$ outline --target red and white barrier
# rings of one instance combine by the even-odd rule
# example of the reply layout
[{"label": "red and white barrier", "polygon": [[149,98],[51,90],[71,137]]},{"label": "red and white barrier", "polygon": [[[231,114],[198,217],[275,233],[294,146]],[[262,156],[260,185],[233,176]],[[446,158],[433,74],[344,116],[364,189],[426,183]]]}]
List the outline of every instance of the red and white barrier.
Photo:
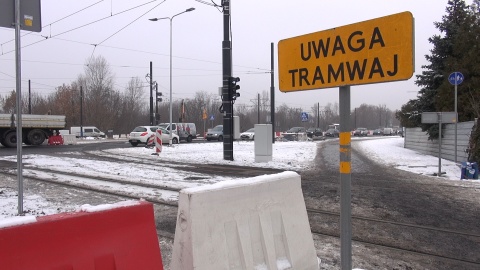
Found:
[{"label": "red and white barrier", "polygon": [[54,269],[108,270],[115,269],[163,269],[163,265],[156,230],[152,203],[129,201],[112,205],[88,206],[81,212],[56,214],[51,216],[31,217],[36,219],[27,223],[6,227],[0,226],[0,268],[12,270],[33,269],[41,270]]},{"label": "red and white barrier", "polygon": [[147,140],[145,147],[148,148],[153,148],[155,144],[155,135],[152,134]]},{"label": "red and white barrier", "polygon": [[162,131],[159,129],[156,130],[155,142],[155,146],[156,154],[158,155],[162,150]]},{"label": "red and white barrier", "polygon": [[53,135],[55,136],[50,136],[48,139],[48,145],[62,145],[64,144],[63,137],[60,135]]}]

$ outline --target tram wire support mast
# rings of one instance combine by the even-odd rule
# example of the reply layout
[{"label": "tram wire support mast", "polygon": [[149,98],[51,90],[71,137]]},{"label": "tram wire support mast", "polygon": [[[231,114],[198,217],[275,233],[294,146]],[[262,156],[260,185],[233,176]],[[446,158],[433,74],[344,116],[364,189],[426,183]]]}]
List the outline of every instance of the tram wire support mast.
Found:
[{"label": "tram wire support mast", "polygon": [[223,140],[223,152],[224,160],[228,160],[233,161],[233,104],[230,87],[231,87],[230,80],[232,72],[232,51],[230,37],[230,0],[222,0],[223,16],[223,30],[222,53],[222,72],[223,84],[222,91],[223,125],[223,131],[224,135]]}]

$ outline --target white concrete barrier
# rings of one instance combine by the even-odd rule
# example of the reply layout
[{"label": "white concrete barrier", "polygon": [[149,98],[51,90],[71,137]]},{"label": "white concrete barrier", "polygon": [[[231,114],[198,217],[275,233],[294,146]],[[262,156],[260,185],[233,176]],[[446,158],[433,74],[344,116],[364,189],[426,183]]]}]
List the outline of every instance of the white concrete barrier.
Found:
[{"label": "white concrete barrier", "polygon": [[73,145],[77,144],[77,139],[75,134],[64,134],[66,135],[62,135],[64,141],[64,145]]},{"label": "white concrete barrier", "polygon": [[247,179],[226,181],[207,186],[184,189],[180,192],[176,228],[171,266],[171,270],[212,270],[263,269],[267,270],[306,269],[319,269],[318,261],[311,233],[303,196],[301,188],[301,178],[296,172],[284,172],[278,174],[261,176]]}]

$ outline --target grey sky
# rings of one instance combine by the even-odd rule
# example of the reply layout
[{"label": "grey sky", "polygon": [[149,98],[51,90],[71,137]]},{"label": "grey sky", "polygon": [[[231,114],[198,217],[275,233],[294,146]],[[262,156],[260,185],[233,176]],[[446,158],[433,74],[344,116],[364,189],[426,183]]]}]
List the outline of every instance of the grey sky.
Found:
[{"label": "grey sky", "polygon": [[[93,55],[102,56],[108,61],[115,76],[115,86],[122,91],[130,78],[138,76],[143,80],[149,69],[149,62],[153,62],[153,76],[165,95],[169,90],[169,20],[150,22],[148,18],[172,16],[194,6],[195,10],[173,18],[173,99],[193,98],[196,91],[217,92],[222,83],[222,65],[223,15],[215,8],[192,0],[142,1],[114,0],[61,0],[42,0],[42,23],[44,27],[41,33],[22,32],[22,92],[28,91],[28,80],[32,80],[32,91],[47,95],[53,92],[58,85],[71,83],[82,73],[86,60]],[[418,90],[414,83],[415,75],[422,72],[421,66],[427,64],[424,57],[432,47],[427,39],[438,32],[432,22],[441,21],[448,0],[387,0],[328,1],[312,0],[231,0],[233,60],[233,75],[241,78],[241,96],[236,102],[252,105],[252,100],[257,98],[257,93],[270,90],[270,44],[274,42],[275,54],[275,66],[277,70],[277,41],[284,39],[410,10],[415,19],[415,74],[409,81],[384,83],[351,87],[351,103],[352,109],[364,103],[375,105],[384,105],[393,110],[398,109],[410,99],[415,98]],[[299,107],[308,112],[318,101],[321,106],[338,101],[338,88],[283,93],[278,90],[278,73],[275,75],[276,105],[286,104],[291,107]],[[0,28],[0,94],[5,95],[15,88],[15,78],[14,29]],[[145,98],[149,95],[145,86]]]}]

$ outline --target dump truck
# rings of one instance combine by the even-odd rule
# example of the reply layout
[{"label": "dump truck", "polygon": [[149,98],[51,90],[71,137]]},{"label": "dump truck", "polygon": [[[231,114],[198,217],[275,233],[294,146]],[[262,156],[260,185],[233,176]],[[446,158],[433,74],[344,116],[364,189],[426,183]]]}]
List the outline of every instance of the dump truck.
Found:
[{"label": "dump truck", "polygon": [[[57,131],[65,128],[65,116],[61,115],[44,115],[22,114],[22,141],[27,145],[40,145]],[[16,114],[0,114],[0,144],[6,147],[16,147],[17,143],[16,131],[17,127]]]}]

